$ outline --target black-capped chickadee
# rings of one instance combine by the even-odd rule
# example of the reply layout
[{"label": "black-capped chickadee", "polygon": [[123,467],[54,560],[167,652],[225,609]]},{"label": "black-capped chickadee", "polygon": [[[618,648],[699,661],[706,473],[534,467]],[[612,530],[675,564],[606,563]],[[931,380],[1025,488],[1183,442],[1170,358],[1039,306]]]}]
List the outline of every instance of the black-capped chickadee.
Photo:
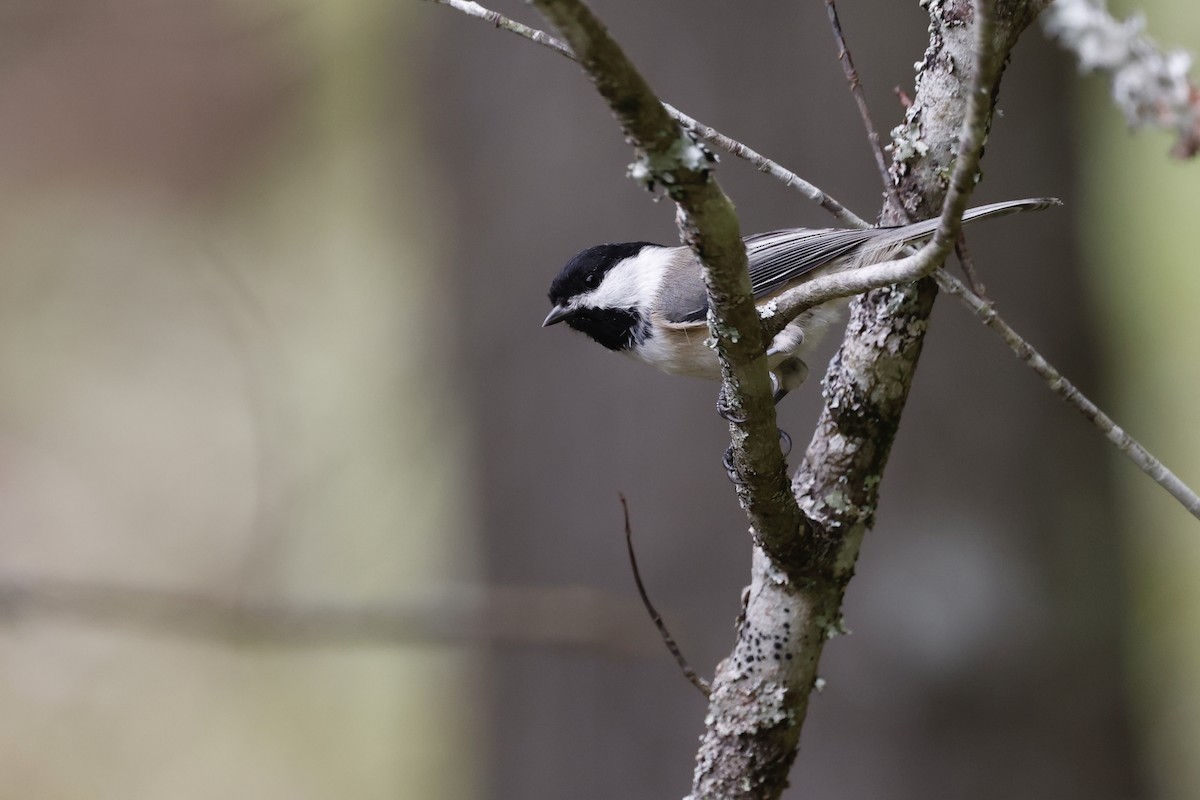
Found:
[{"label": "black-capped chickadee", "polygon": [[[720,380],[720,367],[715,348],[708,346],[707,297],[699,261],[688,247],[637,242],[599,245],[583,250],[568,262],[553,281],[548,294],[553,306],[542,327],[563,322],[606,347],[666,372]],[[940,222],[936,219],[899,226],[862,229],[785,229],[745,237],[752,290],[761,315],[770,301],[789,288],[826,272],[846,270],[890,260],[906,245],[932,236]],[[839,300],[805,311],[775,336],[767,352],[776,402],[803,382],[808,371],[804,361],[849,301]],[[1059,205],[1058,199],[1034,198],[990,204],[966,211],[964,222]]]}]

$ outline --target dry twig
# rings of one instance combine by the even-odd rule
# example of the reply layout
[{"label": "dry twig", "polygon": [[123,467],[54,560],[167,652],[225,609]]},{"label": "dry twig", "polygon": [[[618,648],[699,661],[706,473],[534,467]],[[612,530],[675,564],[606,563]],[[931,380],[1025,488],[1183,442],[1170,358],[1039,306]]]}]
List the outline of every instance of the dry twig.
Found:
[{"label": "dry twig", "polygon": [[622,506],[624,523],[624,532],[628,556],[636,587],[643,604],[660,634],[664,643],[676,661],[685,678],[701,692],[706,699],[710,696],[711,689],[707,681],[698,675],[683,655],[661,616],[649,598],[641,576],[632,541],[632,533],[627,498],[620,492],[619,497]]},{"label": "dry twig", "polygon": [[835,41],[838,47],[838,58],[848,82],[852,96],[857,106],[865,126],[868,139],[885,191],[891,194],[893,186],[881,140],[872,119],[858,73],[854,65],[852,57],[844,36],[836,7],[835,0],[824,0]]}]

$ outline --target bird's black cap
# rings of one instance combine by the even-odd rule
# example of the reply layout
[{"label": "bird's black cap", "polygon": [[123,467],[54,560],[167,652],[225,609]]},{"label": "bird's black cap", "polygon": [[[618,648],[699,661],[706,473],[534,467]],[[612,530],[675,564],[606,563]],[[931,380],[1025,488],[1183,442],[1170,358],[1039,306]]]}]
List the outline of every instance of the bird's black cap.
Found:
[{"label": "bird's black cap", "polygon": [[[595,288],[611,268],[624,259],[637,255],[643,248],[658,245],[648,242],[633,242],[631,243],[603,244],[587,248],[569,260],[552,282],[549,291],[549,299],[556,304]],[[589,287],[589,275],[596,275],[591,284]]]}]

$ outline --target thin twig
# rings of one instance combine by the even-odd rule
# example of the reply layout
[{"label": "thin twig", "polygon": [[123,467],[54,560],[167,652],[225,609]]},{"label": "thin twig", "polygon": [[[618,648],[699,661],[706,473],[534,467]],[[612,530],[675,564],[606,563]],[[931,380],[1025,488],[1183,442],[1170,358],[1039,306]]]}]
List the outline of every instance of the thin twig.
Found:
[{"label": "thin twig", "polygon": [[763,156],[747,146],[692,118],[664,102],[665,109],[683,126],[706,142],[722,149],[752,164],[760,171],[768,174],[800,193],[823,208],[843,224],[849,227],[869,227],[870,223],[857,216],[832,196],[776,162]]},{"label": "thin twig", "polygon": [[949,186],[944,198],[937,228],[932,238],[914,254],[849,271],[826,273],[789,288],[771,301],[763,326],[769,336],[774,336],[801,313],[826,302],[890,285],[911,282],[932,274],[946,259],[960,235],[963,214],[974,189],[991,107],[991,90],[998,79],[999,66],[990,49],[993,27],[992,0],[976,0],[976,64]]},{"label": "thin twig", "polygon": [[982,299],[987,300],[986,289],[975,267],[965,235],[960,234],[955,249],[959,262],[967,279],[968,284],[973,292]]},{"label": "thin twig", "polygon": [[894,187],[880,137],[871,116],[857,71],[853,63],[852,57],[844,37],[834,0],[825,0],[828,16],[838,49],[838,57],[866,129],[869,143],[886,192],[890,194],[894,191]]},{"label": "thin twig", "polygon": [[990,304],[975,294],[960,281],[942,269],[936,275],[939,285],[944,291],[957,297],[980,318],[985,325],[1000,335],[1018,357],[1043,379],[1051,391],[1077,410],[1097,427],[1111,443],[1141,470],[1173,496],[1196,518],[1200,520],[1200,497],[1138,442],[1121,428],[1004,321]]},{"label": "thin twig", "polygon": [[[776,162],[761,155],[750,148],[702,122],[691,117],[667,103],[662,103],[668,113],[684,127],[704,141],[752,164],[760,171],[769,174],[823,208],[841,222],[850,227],[866,227],[870,224],[850,211],[835,198]],[[573,61],[578,61],[569,45],[545,32],[522,24],[473,2],[465,0],[430,0],[433,2],[453,8],[471,17],[485,21],[500,29],[513,33],[548,48]]]},{"label": "thin twig", "polygon": [[[861,82],[840,23],[835,0],[825,0],[831,27],[838,49],[838,58],[861,117],[885,193],[894,200],[895,185],[888,167],[878,130],[873,121]],[[972,290],[981,297],[985,297],[985,289],[974,267],[967,244],[965,234],[961,232],[954,248]],[[898,86],[897,91],[906,107],[911,104]],[[904,204],[893,202],[894,207],[902,210]]]},{"label": "thin twig", "polygon": [[843,272],[826,273],[792,287],[770,302],[770,313],[762,324],[770,336],[776,334],[801,313],[830,300],[862,293],[874,288],[914,281],[927,276],[940,267],[953,248],[960,234],[963,214],[974,189],[991,107],[990,92],[998,78],[998,65],[991,51],[993,23],[992,0],[976,0],[976,63],[952,174],[939,217],[939,225],[931,239],[912,255]]},{"label": "thin twig", "polygon": [[649,598],[641,576],[632,541],[631,525],[627,500],[623,493],[618,494],[623,509],[625,538],[629,560],[638,593],[645,608],[659,632],[667,648],[675,659],[685,678],[707,698],[711,695],[711,688],[708,682],[696,673],[683,655],[661,616]]},{"label": "thin twig", "polygon": [[573,61],[578,60],[568,44],[543,31],[525,25],[469,0],[432,0],[433,2],[453,8],[467,15],[487,22],[497,28],[516,34],[548,48]]}]

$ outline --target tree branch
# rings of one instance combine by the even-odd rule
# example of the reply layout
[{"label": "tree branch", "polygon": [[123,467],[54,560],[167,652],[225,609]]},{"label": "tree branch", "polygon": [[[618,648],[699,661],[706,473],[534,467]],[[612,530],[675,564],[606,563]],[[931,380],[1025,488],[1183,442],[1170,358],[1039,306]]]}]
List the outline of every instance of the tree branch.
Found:
[{"label": "tree branch", "polygon": [[[873,524],[880,480],[911,384],[936,290],[932,281],[923,280],[911,285],[876,290],[854,300],[846,337],[825,378],[825,407],[803,465],[792,483],[808,516],[818,521],[826,539],[836,581],[849,577],[864,531]],[[973,174],[960,169],[968,138],[986,134],[998,85],[998,73],[1019,36],[1036,15],[1039,4],[1015,0],[996,0],[993,25],[963,25],[974,17],[969,2],[930,2],[930,45],[919,67],[916,93],[903,124],[894,129],[892,175],[898,191],[883,211],[888,223],[927,217],[929,207],[961,208]],[[943,214],[939,236],[946,251],[954,241]],[[960,66],[974,60],[983,65],[972,80]],[[947,188],[944,174],[955,164],[955,181]]]},{"label": "tree branch", "polygon": [[[843,346],[827,374],[825,410],[793,486],[812,527],[805,544],[816,557],[811,569],[796,581],[756,550],[751,585],[734,652],[716,669],[708,725],[699,750],[691,798],[777,798],[786,785],[825,641],[841,631],[841,601],[865,531],[873,521],[879,482],[909,387],[924,328],[923,318],[905,319],[905,313],[931,300],[928,280],[914,287],[879,290],[859,300]],[[1016,37],[994,35],[990,13],[977,13],[971,26],[970,4],[958,4],[955,25],[938,18],[949,9],[935,2],[932,8],[931,45],[918,80],[916,104],[943,104],[947,123],[940,139],[927,143],[925,152],[940,151],[948,165],[957,154],[937,233],[916,255],[879,267],[901,279],[933,270],[952,248],[975,177],[979,153],[986,134],[999,67]],[[991,3],[981,0],[975,8],[990,9]],[[946,65],[950,58],[959,67],[952,72]],[[935,184],[931,191],[945,190],[944,184]],[[977,64],[970,72],[960,65]]]},{"label": "tree branch", "polygon": [[1005,341],[1013,352],[1045,381],[1051,391],[1077,410],[1103,433],[1105,438],[1140,469],[1173,496],[1196,518],[1200,520],[1200,497],[1135,439],[1128,434],[1066,378],[1004,320],[990,304],[975,294],[952,275],[943,270],[935,274],[940,288],[957,298]]},{"label": "tree branch", "polygon": [[882,144],[876,128],[873,122],[858,73],[855,67],[841,27],[840,19],[836,7],[835,0],[825,0],[827,13],[838,50],[838,59],[848,83],[852,95],[864,124],[870,148],[886,192],[891,192],[892,185]]},{"label": "tree branch", "polygon": [[[984,287],[974,268],[965,237],[961,233],[955,249],[970,284],[970,288],[941,268],[935,274],[939,287],[956,297],[988,327],[998,334],[1018,357],[1045,381],[1049,389],[1086,418],[1127,458],[1174,497],[1194,516],[1200,519],[1200,497],[1136,440],[1130,436],[1056,369],[1000,316],[984,295]],[[1121,61],[1125,56],[1112,57],[1113,47],[1101,48],[1096,41],[1114,37],[1123,39],[1136,34],[1138,25],[1118,27],[1116,21],[1085,1],[1070,0],[1054,6],[1054,18],[1044,19],[1046,30],[1062,36],[1064,29],[1073,31],[1074,47],[1107,52],[1107,59]],[[825,0],[841,62],[873,150],[880,157],[879,138],[873,122],[837,16],[834,0]],[[883,168],[881,175],[885,193],[891,195],[894,189],[890,174]],[[1151,68],[1163,60],[1147,45],[1137,49],[1150,51]],[[1124,48],[1118,47],[1114,49],[1119,55]]]},{"label": "tree branch", "polygon": [[[865,227],[869,225],[829,194],[785,168],[717,130],[664,103],[668,113],[686,129],[704,141],[752,163],[761,171],[774,177],[819,205],[848,227]],[[573,61],[577,60],[569,45],[542,31],[524,25],[476,3],[465,0],[430,0],[435,3],[451,7],[469,16],[482,20],[548,48]]]},{"label": "tree branch", "polygon": [[516,34],[548,48],[573,61],[576,60],[574,53],[567,44],[542,31],[520,23],[470,0],[432,0],[432,2],[450,7],[472,17],[488,22],[497,28]]},{"label": "tree branch", "polygon": [[[932,239],[913,255],[844,272],[826,274],[805,282],[783,293],[772,302],[766,325],[769,334],[776,333],[802,312],[829,300],[860,294],[873,289],[914,281],[932,274],[944,261],[954,247],[961,229],[961,219],[973,190],[991,113],[991,94],[997,81],[999,64],[985,48],[976,51],[976,77],[966,95],[967,110],[963,125],[963,132],[954,161],[954,173],[942,205],[939,226]],[[978,48],[991,46],[990,14],[979,14],[975,26],[980,28]]]},{"label": "tree branch", "polygon": [[796,535],[803,519],[789,489],[784,458],[779,446],[773,400],[767,370],[763,332],[750,288],[745,248],[733,207],[711,175],[712,158],[692,135],[681,130],[596,17],[580,0],[534,0],[534,5],[554,24],[569,44],[578,61],[606,101],[639,154],[630,172],[651,187],[662,186],[678,207],[677,221],[685,239],[702,263],[709,299],[709,323],[722,366],[723,394],[734,422],[730,423],[732,463],[738,475],[738,496],[750,519],[754,541],[783,563],[793,563],[800,557]]}]

